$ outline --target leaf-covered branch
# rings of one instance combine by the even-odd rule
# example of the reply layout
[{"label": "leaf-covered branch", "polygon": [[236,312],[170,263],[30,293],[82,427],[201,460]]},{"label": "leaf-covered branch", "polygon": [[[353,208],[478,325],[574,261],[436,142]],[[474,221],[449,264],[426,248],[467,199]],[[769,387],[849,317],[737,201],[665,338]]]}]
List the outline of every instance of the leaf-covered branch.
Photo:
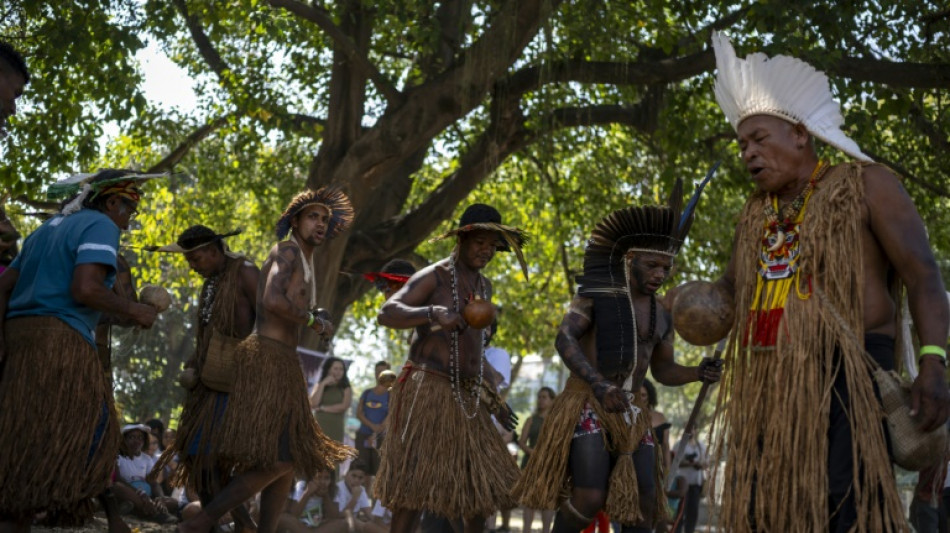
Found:
[{"label": "leaf-covered branch", "polygon": [[336,43],[337,49],[360,68],[391,106],[402,101],[403,96],[398,90],[381,72],[344,32],[334,23],[329,13],[324,9],[315,5],[308,5],[295,0],[268,0],[274,8],[282,8],[305,20],[318,26]]}]

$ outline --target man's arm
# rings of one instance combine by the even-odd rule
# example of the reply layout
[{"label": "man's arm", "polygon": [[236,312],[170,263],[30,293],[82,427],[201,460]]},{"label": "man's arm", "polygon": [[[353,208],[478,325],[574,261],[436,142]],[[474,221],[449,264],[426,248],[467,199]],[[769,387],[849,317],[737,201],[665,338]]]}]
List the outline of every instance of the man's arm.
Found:
[{"label": "man's arm", "polygon": [[381,307],[377,317],[378,323],[384,326],[397,329],[406,329],[431,324],[437,324],[448,332],[465,328],[465,323],[460,314],[442,305],[431,305],[427,303],[431,298],[437,286],[437,278],[434,265],[424,269],[415,275]]},{"label": "man's arm", "polygon": [[[865,200],[868,208],[870,229],[907,288],[909,307],[921,345],[935,345],[945,349],[947,344],[950,310],[940,272],[929,245],[924,225],[911,200],[896,177],[883,166],[870,166],[865,169]],[[947,387],[944,363],[934,356],[922,356],[919,374],[913,385],[911,415],[917,417],[922,430],[931,431],[945,423],[950,415],[950,392]]]},{"label": "man's arm", "polygon": [[567,367],[576,375],[589,383],[598,401],[610,412],[620,412],[629,409],[629,401],[621,388],[608,380],[596,370],[588,359],[579,341],[591,330],[592,323],[591,319],[592,303],[590,299],[575,295],[566,314],[559,327],[556,339],[556,349]]},{"label": "man's arm", "polygon": [[[113,287],[113,291],[119,296],[137,302],[138,300],[136,289],[130,266],[128,262],[123,255],[119,254],[116,258],[116,278]],[[129,317],[125,317],[111,313],[105,313],[100,320],[100,324],[104,323],[124,327],[132,327],[137,325],[135,321]]]},{"label": "man's arm", "polygon": [[684,366],[675,362],[673,344],[673,331],[671,327],[662,340],[654,349],[651,357],[650,366],[653,375],[659,383],[669,386],[677,386],[696,381],[703,381],[712,383],[718,382],[721,377],[721,360],[713,361],[705,357],[699,366]]},{"label": "man's arm", "polygon": [[96,263],[84,263],[78,265],[74,268],[71,286],[71,294],[74,300],[81,304],[98,311],[111,313],[133,320],[136,324],[146,327],[150,327],[158,315],[154,306],[138,303],[129,299],[121,297],[105,285],[105,279],[108,272],[108,266]]}]

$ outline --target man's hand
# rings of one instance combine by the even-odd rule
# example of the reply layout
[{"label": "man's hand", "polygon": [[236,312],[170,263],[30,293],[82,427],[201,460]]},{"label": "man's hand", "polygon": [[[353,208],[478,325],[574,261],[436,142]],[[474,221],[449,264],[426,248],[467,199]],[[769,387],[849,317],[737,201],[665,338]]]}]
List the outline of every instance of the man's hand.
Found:
[{"label": "man's hand", "polygon": [[697,371],[698,381],[701,381],[705,383],[716,383],[721,379],[723,362],[723,359],[712,359],[705,356],[699,365],[698,364]]},{"label": "man's hand", "polygon": [[595,396],[607,412],[623,412],[630,409],[630,403],[626,394],[621,388],[606,380],[594,384],[592,388]]},{"label": "man's hand", "polygon": [[509,404],[507,403],[502,403],[499,407],[498,411],[495,414],[496,419],[506,431],[511,432],[517,427],[519,420]]},{"label": "man's hand", "polygon": [[461,314],[450,310],[444,306],[432,306],[431,314],[433,322],[446,331],[460,331],[464,329],[468,326]]},{"label": "man's hand", "polygon": [[950,391],[945,380],[945,366],[934,357],[926,356],[921,359],[920,372],[911,389],[911,408],[910,415],[917,418],[918,425],[923,431],[928,432],[936,430],[950,418]]},{"label": "man's hand", "polygon": [[144,328],[150,328],[156,319],[158,314],[157,309],[152,305],[130,302],[129,313],[130,317],[135,321],[135,323]]}]

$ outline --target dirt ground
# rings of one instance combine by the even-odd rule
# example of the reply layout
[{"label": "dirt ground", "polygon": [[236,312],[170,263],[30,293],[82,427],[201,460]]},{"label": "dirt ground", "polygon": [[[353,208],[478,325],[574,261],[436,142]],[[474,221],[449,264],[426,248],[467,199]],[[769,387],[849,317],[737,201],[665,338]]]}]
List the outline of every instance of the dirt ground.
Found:
[{"label": "dirt ground", "polygon": [[[105,519],[101,514],[97,514],[92,521],[88,523],[85,527],[67,528],[59,528],[37,527],[35,526],[30,530],[35,533],[101,533],[107,531],[107,523]],[[175,524],[167,525],[161,525],[140,520],[130,516],[124,516],[126,522],[132,529],[133,533],[170,533],[175,531]]]}]

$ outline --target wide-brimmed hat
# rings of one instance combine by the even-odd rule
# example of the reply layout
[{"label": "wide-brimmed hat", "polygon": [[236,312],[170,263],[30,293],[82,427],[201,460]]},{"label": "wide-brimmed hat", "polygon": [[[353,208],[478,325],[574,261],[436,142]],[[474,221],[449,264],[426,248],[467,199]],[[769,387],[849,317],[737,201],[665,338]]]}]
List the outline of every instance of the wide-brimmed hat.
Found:
[{"label": "wide-brimmed hat", "polygon": [[416,268],[408,261],[400,259],[393,259],[385,264],[379,272],[374,272],[364,273],[363,277],[369,281],[374,282],[378,279],[383,279],[399,283],[405,283],[415,274]]},{"label": "wide-brimmed hat", "polygon": [[459,221],[458,227],[430,240],[435,241],[458,236],[467,232],[479,230],[496,231],[501,237],[496,249],[502,251],[514,251],[521,266],[524,276],[528,279],[528,269],[521,248],[530,237],[525,230],[503,224],[500,212],[490,205],[477,203],[466,208]]},{"label": "wide-brimmed hat", "polygon": [[220,241],[225,238],[231,237],[242,233],[243,229],[237,229],[221,234],[217,233],[211,229],[203,225],[193,225],[184,231],[179,237],[175,243],[158,247],[146,247],[145,250],[172,253],[187,253]]},{"label": "wide-brimmed hat", "polygon": [[745,118],[755,115],[772,115],[794,124],[802,123],[811,135],[859,160],[872,161],[869,157],[862,153],[859,146],[840,129],[844,122],[838,102],[834,100],[827,76],[802,60],[784,55],[777,55],[771,58],[762,53],[751,54],[744,59],[738,58],[728,38],[718,32],[712,32],[712,44],[716,58],[717,75],[714,87],[715,96],[726,117],[735,130]]},{"label": "wide-brimmed hat", "polygon": [[137,430],[143,431],[146,435],[146,436],[151,434],[151,428],[144,424],[129,424],[122,427],[121,432],[123,436],[130,431]]}]

